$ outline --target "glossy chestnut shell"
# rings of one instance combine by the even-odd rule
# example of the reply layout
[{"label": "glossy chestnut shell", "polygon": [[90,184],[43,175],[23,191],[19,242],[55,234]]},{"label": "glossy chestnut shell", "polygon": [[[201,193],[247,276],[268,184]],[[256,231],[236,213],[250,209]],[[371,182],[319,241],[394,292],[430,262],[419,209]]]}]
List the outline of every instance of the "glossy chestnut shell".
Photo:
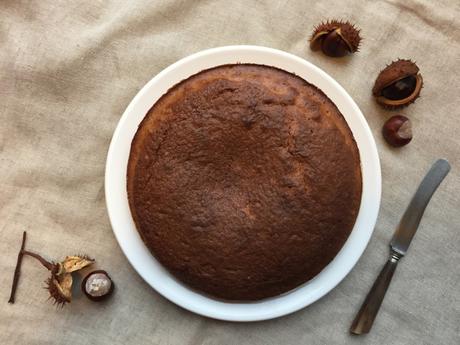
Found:
[{"label": "glossy chestnut shell", "polygon": [[106,271],[102,270],[97,270],[89,273],[83,280],[81,284],[81,288],[83,292],[90,300],[95,301],[101,301],[105,299],[110,296],[113,292],[114,288],[114,284],[112,280]]},{"label": "glossy chestnut shell", "polygon": [[413,102],[419,97],[421,89],[423,85],[423,79],[416,64],[409,60],[397,60],[382,70],[376,80],[372,91],[378,103],[387,108],[393,109],[406,106]]},{"label": "glossy chestnut shell", "polygon": [[411,121],[406,117],[402,115],[395,115],[388,119],[385,123],[382,129],[383,136],[388,143],[392,146],[396,147],[400,147],[408,144],[412,139],[412,128]]}]

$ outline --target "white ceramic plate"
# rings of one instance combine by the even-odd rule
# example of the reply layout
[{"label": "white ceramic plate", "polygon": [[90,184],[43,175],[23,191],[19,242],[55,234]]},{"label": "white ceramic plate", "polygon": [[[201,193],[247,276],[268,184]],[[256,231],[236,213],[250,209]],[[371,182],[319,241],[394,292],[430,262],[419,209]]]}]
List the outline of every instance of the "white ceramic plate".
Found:
[{"label": "white ceramic plate", "polygon": [[[198,52],[175,63],[163,70],[146,84],[133,99],[122,116],[114,133],[108,153],[105,177],[105,189],[107,208],[114,233],[124,253],[132,265],[148,284],[169,300],[186,309],[205,316],[223,320],[236,321],[256,321],[278,317],[291,313],[311,304],[332,290],[351,270],[362,254],[371,236],[379,210],[381,190],[381,175],[378,154],[374,140],[368,125],[359,108],[348,94],[333,78],[317,67],[301,58],[285,52],[269,48],[253,46],[228,46]],[[212,299],[189,289],[178,281],[163,268],[151,254],[142,241],[136,229],[131,216],[127,197],[126,184],[127,164],[132,140],[139,124],[153,104],[172,86],[198,72],[215,66],[237,62],[263,64],[277,67],[296,74],[318,87],[334,102],[342,113],[352,131],[359,148],[362,167],[363,185],[361,205],[355,226],[344,246],[331,263],[316,277],[295,290],[273,298],[251,303],[228,303]]]}]

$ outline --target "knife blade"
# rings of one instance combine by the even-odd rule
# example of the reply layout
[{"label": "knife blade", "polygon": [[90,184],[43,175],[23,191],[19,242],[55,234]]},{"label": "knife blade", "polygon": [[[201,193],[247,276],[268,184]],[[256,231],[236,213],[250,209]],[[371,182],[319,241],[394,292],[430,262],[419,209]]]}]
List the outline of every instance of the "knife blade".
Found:
[{"label": "knife blade", "polygon": [[390,243],[390,247],[396,252],[401,255],[405,255],[414,235],[418,227],[425,210],[432,196],[442,181],[449,172],[451,167],[447,161],[443,159],[438,159],[433,165],[422,181],[404,214],[396,230]]},{"label": "knife blade", "polygon": [[402,217],[390,243],[390,256],[365,299],[350,328],[350,332],[357,335],[369,332],[372,326],[399,261],[407,252],[409,246],[416,232],[427,205],[438,187],[450,170],[450,165],[445,159],[438,159],[432,166],[420,184],[416,192]]}]

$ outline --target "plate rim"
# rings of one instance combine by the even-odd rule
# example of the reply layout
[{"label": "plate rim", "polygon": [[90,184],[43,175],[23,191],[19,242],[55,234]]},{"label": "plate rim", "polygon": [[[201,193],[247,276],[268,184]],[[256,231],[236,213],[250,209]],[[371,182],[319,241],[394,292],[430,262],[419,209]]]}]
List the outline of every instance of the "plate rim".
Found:
[{"label": "plate rim", "polygon": [[[158,73],[143,86],[131,101],[122,115],[113,134],[107,155],[105,171],[105,195],[107,211],[113,232],[122,251],[136,272],[156,291],[165,298],[187,310],[204,316],[227,321],[260,321],[283,316],[301,309],[317,301],[337,286],[349,273],[362,255],[371,237],[377,220],[381,199],[381,172],[379,156],[373,135],[364,116],[352,98],[338,82],[321,69],[310,62],[293,54],[272,48],[250,45],[237,45],[220,47],[203,50],[183,58],[170,65]],[[221,65],[207,62],[211,58],[218,59],[231,53],[234,63],[257,63],[288,70],[273,63],[275,61],[289,61],[300,69],[305,68],[304,73],[289,71],[298,75],[309,74],[316,75],[307,80],[322,90],[338,107],[352,131],[359,148],[363,178],[363,192],[360,208],[355,225],[349,237],[341,250],[330,264],[316,277],[291,292],[268,299],[245,303],[231,303],[216,300],[197,293],[173,278],[156,260],[148,251],[150,258],[157,270],[155,274],[163,274],[162,278],[169,283],[163,286],[152,278],[152,274],[146,271],[149,262],[140,262],[139,257],[148,260],[146,249],[134,225],[134,234],[128,235],[127,228],[132,232],[133,223],[129,209],[128,200],[120,200],[126,192],[126,179],[127,157],[123,169],[125,183],[120,187],[121,172],[116,170],[121,159],[116,155],[123,151],[126,157],[126,147],[121,147],[121,141],[127,142],[130,148],[132,138],[123,138],[123,133],[133,128],[133,113],[140,118],[135,128],[145,116],[146,112],[140,116],[137,108],[141,108],[142,101],[153,87],[169,76],[174,79],[174,72],[181,68],[186,70],[188,65],[199,62],[204,63],[210,68]],[[326,287],[314,286],[325,271],[329,271],[353,238],[354,251],[346,264],[342,263],[342,270],[335,272],[336,276]],[[357,239],[357,226],[361,224],[363,212],[367,212],[365,224],[368,230],[359,232],[360,239]],[[253,62],[244,59],[251,59],[251,54],[265,56],[272,62]],[[143,248],[137,248],[142,254],[132,252],[141,240]],[[332,94],[325,91],[325,84],[328,90],[335,90],[338,94]],[[149,109],[158,99],[161,95],[151,101]],[[168,89],[183,79],[170,83]],[[370,207],[364,207],[363,202],[371,202]],[[126,205],[128,209],[130,219],[126,219]],[[297,302],[292,300],[291,295],[296,295]],[[310,80],[318,77],[317,84]],[[338,103],[346,108],[345,114]],[[361,132],[356,132],[357,127],[361,126]],[[363,162],[363,151],[367,153]],[[367,147],[361,147],[366,140]],[[357,121],[352,126],[349,121]],[[191,69],[190,76],[196,73]],[[323,87],[317,86],[318,81]],[[309,295],[304,294],[310,289]]]}]

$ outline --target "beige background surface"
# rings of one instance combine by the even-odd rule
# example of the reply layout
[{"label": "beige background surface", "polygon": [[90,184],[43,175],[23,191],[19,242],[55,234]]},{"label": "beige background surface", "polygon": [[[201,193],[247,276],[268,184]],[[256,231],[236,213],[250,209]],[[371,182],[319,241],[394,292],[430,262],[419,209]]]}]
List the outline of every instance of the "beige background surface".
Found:
[{"label": "beige background surface", "polygon": [[[1,0],[0,5],[0,264],[0,344],[345,344],[460,344],[460,165],[459,57],[460,53],[460,5],[459,1],[415,1],[411,0],[363,1],[239,1],[35,1]],[[111,231],[104,202],[104,166],[109,142],[122,112],[139,89],[160,70],[182,57],[206,48],[230,44],[254,44],[278,48],[298,55],[321,67],[340,82],[362,108],[376,139],[382,163],[383,195],[377,227],[368,248],[355,268],[340,285],[320,301],[290,316],[266,322],[243,324],[214,321],[184,311],[161,297],[138,276],[124,257]],[[364,337],[350,337],[348,329],[356,311],[385,260],[392,232],[424,172],[437,157],[448,158],[454,168],[430,204],[409,254],[400,265],[371,334]],[[41,288],[48,272],[30,258],[24,259],[16,305],[7,304],[12,275],[23,229],[29,232],[28,248],[55,260],[75,252],[86,252],[96,257],[99,266],[111,273],[117,285],[115,296],[105,304],[95,304],[80,296],[62,310],[57,310],[46,300],[47,292]],[[371,88],[378,71],[397,57],[416,59],[425,80],[422,98],[402,112],[413,120],[415,136],[411,145],[399,150],[389,149],[380,136],[381,124],[393,113],[379,108],[371,98]],[[314,25],[328,17],[348,18],[361,27],[365,38],[360,53],[336,61],[309,50],[307,40]]]}]

